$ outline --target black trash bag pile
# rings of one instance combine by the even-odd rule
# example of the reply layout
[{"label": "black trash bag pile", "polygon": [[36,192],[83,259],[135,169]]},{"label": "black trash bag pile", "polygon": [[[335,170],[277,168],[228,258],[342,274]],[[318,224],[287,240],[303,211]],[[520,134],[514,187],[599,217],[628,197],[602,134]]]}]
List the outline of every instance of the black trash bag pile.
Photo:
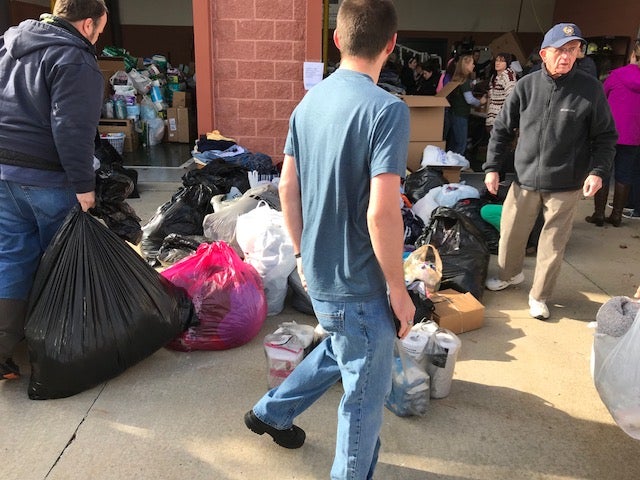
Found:
[{"label": "black trash bag pile", "polygon": [[70,212],[43,256],[38,269],[30,297],[25,331],[32,370],[28,392],[30,399],[47,399],[68,397],[93,387],[116,376],[161,348],[195,322],[193,306],[185,291],[176,287],[150,267],[134,250],[89,214],[83,213],[78,205]]},{"label": "black trash bag pile", "polygon": [[449,183],[444,177],[441,169],[425,167],[411,174],[406,177],[404,185],[404,190],[406,195],[413,204],[425,196],[433,188]]},{"label": "black trash bag pile", "polygon": [[242,194],[250,188],[248,177],[249,170],[241,166],[230,164],[221,159],[214,159],[202,168],[189,171],[183,177],[183,183],[186,187],[197,184],[203,184],[208,186],[214,191],[213,195],[230,193],[232,187],[236,187]]},{"label": "black trash bag pile", "polygon": [[125,200],[133,190],[134,184],[130,177],[121,173],[117,170],[100,168],[96,172],[96,205],[91,209],[90,213],[103,220],[109,229],[115,233],[121,238],[135,245],[139,243],[142,237],[141,220],[137,215],[134,209]]},{"label": "black trash bag pile", "polygon": [[485,239],[482,233],[466,215],[452,208],[440,206],[433,211],[430,223],[415,244],[416,248],[426,244],[431,244],[437,248],[443,264],[443,269],[440,289],[446,289],[451,288],[462,293],[471,292],[477,300],[481,301],[484,291],[484,286],[487,274],[490,255]]},{"label": "black trash bag pile", "polygon": [[183,186],[174,194],[170,200],[159,207],[154,215],[142,229],[143,234],[140,246],[141,252],[151,266],[158,266],[157,256],[165,238],[170,234],[174,233],[182,235],[203,235],[202,223],[204,218],[212,209],[210,201],[214,193],[209,186],[202,184],[193,184],[189,186]]},{"label": "black trash bag pile", "polygon": [[211,243],[210,240],[203,236],[193,235],[184,235],[173,233],[166,236],[158,252],[157,259],[163,267],[169,266],[196,252],[201,243]]},{"label": "black trash bag pile", "polygon": [[104,169],[116,171],[130,178],[133,184],[133,188],[126,198],[140,198],[137,188],[138,178],[138,172],[134,169],[125,168],[123,165],[123,158],[109,142],[107,139],[100,138],[99,134],[97,134],[94,143],[95,148],[94,155],[100,162],[100,167]]},{"label": "black trash bag pile", "polygon": [[468,217],[482,234],[487,244],[490,254],[497,255],[498,251],[499,238],[500,236],[498,231],[490,224],[483,219],[480,213],[481,208],[486,202],[480,199],[470,198],[459,200],[452,208]]}]

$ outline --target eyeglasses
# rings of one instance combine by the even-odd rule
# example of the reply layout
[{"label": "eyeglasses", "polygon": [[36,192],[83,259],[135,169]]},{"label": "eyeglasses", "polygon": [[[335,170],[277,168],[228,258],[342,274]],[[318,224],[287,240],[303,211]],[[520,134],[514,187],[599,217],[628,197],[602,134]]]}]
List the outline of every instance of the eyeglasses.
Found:
[{"label": "eyeglasses", "polygon": [[559,55],[565,54],[569,56],[576,56],[580,53],[584,53],[586,50],[585,46],[581,44],[581,45],[576,46],[572,47],[568,47],[554,48],[554,51]]}]

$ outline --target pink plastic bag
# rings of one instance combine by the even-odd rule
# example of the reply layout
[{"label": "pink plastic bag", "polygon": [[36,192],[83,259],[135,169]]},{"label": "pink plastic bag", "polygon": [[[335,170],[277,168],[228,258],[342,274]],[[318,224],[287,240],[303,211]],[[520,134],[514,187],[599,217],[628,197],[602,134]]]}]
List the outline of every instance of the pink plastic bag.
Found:
[{"label": "pink plastic bag", "polygon": [[163,271],[162,275],[175,285],[185,289],[193,303],[200,325],[189,328],[167,345],[169,348],[182,351],[203,350],[222,350],[236,347],[251,341],[260,331],[267,314],[267,304],[261,278],[254,267],[242,261],[235,251],[225,242],[216,242],[209,244],[202,244],[193,255],[189,256]]}]

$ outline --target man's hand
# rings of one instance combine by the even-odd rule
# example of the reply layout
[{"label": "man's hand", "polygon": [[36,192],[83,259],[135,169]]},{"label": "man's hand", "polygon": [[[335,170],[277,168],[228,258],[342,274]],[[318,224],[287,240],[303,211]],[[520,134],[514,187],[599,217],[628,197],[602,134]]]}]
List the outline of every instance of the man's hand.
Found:
[{"label": "man's hand", "polygon": [[586,179],[583,186],[583,197],[590,197],[594,196],[596,192],[602,188],[602,178],[596,175],[589,175]]},{"label": "man's hand", "polygon": [[95,191],[83,193],[76,193],[77,200],[80,204],[83,211],[86,212],[91,208],[95,207]]},{"label": "man's hand", "polygon": [[487,189],[492,195],[497,195],[499,184],[499,172],[488,172],[485,176],[485,180],[484,182]]},{"label": "man's hand", "polygon": [[412,328],[416,309],[405,287],[397,292],[390,291],[390,295],[389,295],[391,307],[400,324],[398,332],[398,338],[404,338]]}]

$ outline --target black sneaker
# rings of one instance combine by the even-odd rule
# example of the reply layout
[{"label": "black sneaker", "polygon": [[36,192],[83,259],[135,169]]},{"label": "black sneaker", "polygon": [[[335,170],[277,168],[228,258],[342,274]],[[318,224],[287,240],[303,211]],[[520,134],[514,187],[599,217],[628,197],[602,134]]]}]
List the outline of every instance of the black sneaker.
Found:
[{"label": "black sneaker", "polygon": [[0,380],[5,380],[16,379],[20,377],[19,367],[15,364],[11,358],[8,358],[4,363],[0,363]]},{"label": "black sneaker", "polygon": [[256,417],[252,410],[250,410],[245,414],[244,419],[246,426],[255,433],[261,435],[265,433],[269,434],[273,439],[273,441],[284,448],[293,449],[300,448],[304,443],[306,436],[305,432],[299,427],[295,425],[286,430],[279,430],[265,423]]},{"label": "black sneaker", "polygon": [[629,211],[631,212],[627,212],[623,211],[622,216],[623,218],[630,219],[636,219],[634,220],[640,219],[640,213],[634,210]]}]

